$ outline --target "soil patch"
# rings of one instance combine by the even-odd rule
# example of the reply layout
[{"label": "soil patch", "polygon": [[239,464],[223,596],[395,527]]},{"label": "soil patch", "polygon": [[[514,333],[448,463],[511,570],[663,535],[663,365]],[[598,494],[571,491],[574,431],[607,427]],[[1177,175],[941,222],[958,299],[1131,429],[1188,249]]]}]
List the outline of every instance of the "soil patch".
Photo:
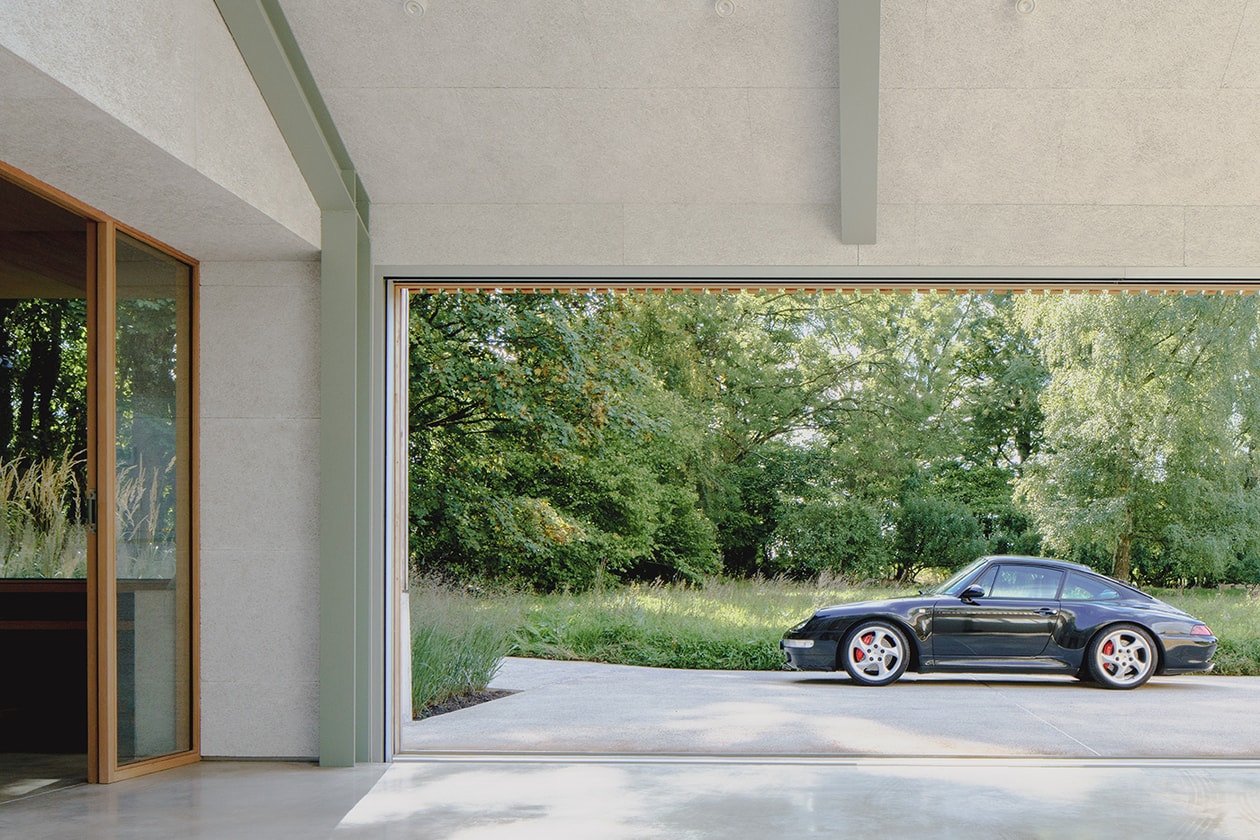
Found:
[{"label": "soil patch", "polygon": [[421,720],[473,706],[517,693],[517,691],[493,689],[488,689],[478,692],[473,692],[453,697],[441,703],[430,705],[414,716],[414,720]]}]

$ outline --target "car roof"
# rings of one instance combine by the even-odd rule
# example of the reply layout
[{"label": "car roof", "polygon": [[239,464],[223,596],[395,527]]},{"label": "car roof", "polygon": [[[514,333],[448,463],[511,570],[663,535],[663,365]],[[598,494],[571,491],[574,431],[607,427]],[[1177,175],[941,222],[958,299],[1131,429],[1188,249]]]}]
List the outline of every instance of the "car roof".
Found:
[{"label": "car roof", "polygon": [[1051,558],[1031,556],[1002,554],[1000,555],[989,555],[982,558],[990,562],[1014,562],[1034,564],[1055,568],[1086,573],[1118,585],[1126,589],[1148,598],[1152,597],[1132,584],[1121,581],[1083,564]]},{"label": "car roof", "polygon": [[1096,570],[1082,564],[1052,558],[1020,555],[997,554],[999,555],[989,555],[983,558],[988,561],[1015,562],[1030,563],[1086,572],[1097,575],[1101,574]]}]

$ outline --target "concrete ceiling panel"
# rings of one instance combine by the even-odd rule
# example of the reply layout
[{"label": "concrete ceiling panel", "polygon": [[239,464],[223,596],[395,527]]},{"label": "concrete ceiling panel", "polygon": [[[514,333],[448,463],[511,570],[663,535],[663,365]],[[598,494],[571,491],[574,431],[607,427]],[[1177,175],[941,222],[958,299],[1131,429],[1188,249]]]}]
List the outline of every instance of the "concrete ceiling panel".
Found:
[{"label": "concrete ceiling panel", "polygon": [[461,91],[450,89],[381,88],[352,90],[338,89],[324,92],[324,99],[374,204],[489,202],[501,200],[489,163],[476,149],[475,126],[468,125],[460,105]]},{"label": "concrete ceiling panel", "polygon": [[[894,65],[912,51],[920,53],[914,60],[915,77],[896,79],[905,86],[931,88],[1216,88],[1222,84],[1247,0],[1178,0],[1174,2],[1138,2],[1041,0],[1030,14],[1019,13],[1013,3],[990,0],[955,0],[912,5],[921,6],[921,36],[900,39],[886,59]],[[891,0],[894,10],[907,5]],[[909,19],[898,25],[914,29]]]},{"label": "concrete ceiling panel", "polygon": [[1208,91],[1154,90],[1150,91],[1073,91],[1058,155],[1057,177],[1051,201],[1121,204],[1245,205],[1260,201],[1260,172],[1255,151],[1260,147],[1260,91]]},{"label": "concrete ceiling panel", "polygon": [[960,90],[885,90],[881,98],[880,199],[888,203],[1040,203],[1048,201],[1058,176],[1059,144],[1071,96],[1066,91]]},{"label": "concrete ceiling panel", "polygon": [[707,0],[685,3],[674,0],[638,0],[632,3],[610,3],[605,0],[520,0],[470,3],[453,0],[420,0],[426,11],[420,16],[407,15],[402,0],[282,0],[281,4],[321,90],[345,87],[836,87],[836,0],[736,0],[734,14],[723,18]]},{"label": "concrete ceiling panel", "polygon": [[1234,88],[1260,88],[1260,3],[1252,2],[1247,5],[1246,10],[1229,53],[1229,63],[1224,79],[1224,86]]},{"label": "concrete ceiling panel", "polygon": [[311,259],[319,249],[176,157],[4,49],[0,50],[0,133],[0,159],[64,191],[87,204],[200,259],[249,259],[260,258]]}]

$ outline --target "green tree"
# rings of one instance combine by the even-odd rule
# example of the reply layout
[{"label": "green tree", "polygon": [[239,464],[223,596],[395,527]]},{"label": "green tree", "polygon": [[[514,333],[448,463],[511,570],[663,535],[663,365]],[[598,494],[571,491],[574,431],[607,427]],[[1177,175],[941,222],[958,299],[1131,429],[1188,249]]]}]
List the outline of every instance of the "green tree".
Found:
[{"label": "green tree", "polygon": [[586,587],[603,571],[621,575],[695,578],[718,570],[714,530],[699,512],[686,441],[701,437],[690,432],[686,415],[629,348],[634,336],[623,299],[601,296],[486,295],[417,297],[412,301],[410,422],[412,565],[416,570],[458,577],[509,580],[543,589]]},{"label": "green tree", "polygon": [[1256,475],[1250,440],[1255,418],[1253,372],[1257,363],[1257,306],[1254,298],[1092,295],[1047,300],[1031,298],[1021,302],[1020,321],[1038,337],[1051,378],[1040,398],[1045,415],[1045,445],[1031,460],[1017,482],[1018,492],[1053,549],[1082,557],[1099,548],[1107,551],[1112,574],[1127,580],[1139,556],[1144,566],[1188,564],[1195,568],[1226,565],[1243,544],[1210,516],[1196,514],[1199,503],[1223,509],[1251,509],[1252,503],[1237,496]]}]

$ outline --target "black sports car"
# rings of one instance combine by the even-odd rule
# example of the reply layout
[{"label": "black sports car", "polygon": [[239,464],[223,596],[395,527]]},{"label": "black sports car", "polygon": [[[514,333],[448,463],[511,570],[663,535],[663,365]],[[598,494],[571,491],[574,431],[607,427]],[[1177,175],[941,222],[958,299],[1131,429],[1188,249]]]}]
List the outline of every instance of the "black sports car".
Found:
[{"label": "black sports car", "polygon": [[1209,671],[1218,642],[1207,625],[1181,610],[1085,566],[1044,558],[1009,556],[981,557],[943,582],[914,596],[825,607],[787,632],[780,644],[793,668],[830,671],[844,669],[855,682],[866,685],[889,685],[906,672],[1005,672],[1067,674],[1113,689],[1135,689],[1156,674],[1166,675]]}]

